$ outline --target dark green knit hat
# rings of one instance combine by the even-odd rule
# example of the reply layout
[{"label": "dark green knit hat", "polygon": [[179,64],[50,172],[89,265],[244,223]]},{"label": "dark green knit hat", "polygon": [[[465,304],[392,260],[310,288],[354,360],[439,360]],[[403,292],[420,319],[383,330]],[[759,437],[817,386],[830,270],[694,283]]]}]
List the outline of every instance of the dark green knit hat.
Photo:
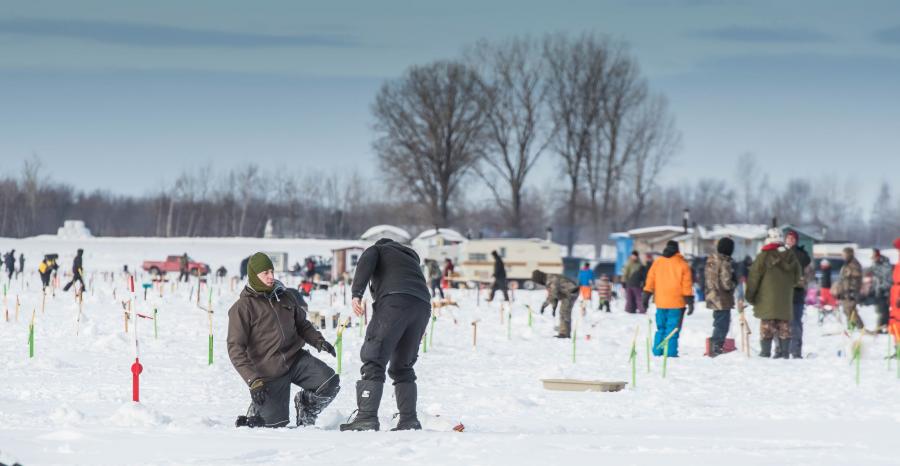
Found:
[{"label": "dark green knit hat", "polygon": [[265,271],[275,269],[271,260],[265,253],[258,252],[251,256],[248,262],[248,270],[249,284],[255,291],[262,292],[268,292],[274,288],[267,286],[257,278],[257,274]]}]

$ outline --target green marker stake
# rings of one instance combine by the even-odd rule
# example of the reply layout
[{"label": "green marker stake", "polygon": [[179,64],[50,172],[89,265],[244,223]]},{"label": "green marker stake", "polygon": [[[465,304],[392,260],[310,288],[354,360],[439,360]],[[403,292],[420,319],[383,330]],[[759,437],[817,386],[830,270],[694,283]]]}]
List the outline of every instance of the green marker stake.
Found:
[{"label": "green marker stake", "polygon": [[630,358],[629,359],[631,363],[632,375],[632,388],[636,388],[636,359],[637,357],[636,344],[633,344],[632,346]]},{"label": "green marker stake", "polygon": [[861,349],[862,343],[860,338],[854,346],[852,350],[853,358],[851,362],[855,364],[855,377],[856,385],[859,386],[860,382],[860,371]]},{"label": "green marker stake", "polygon": [[211,333],[208,338],[208,365],[212,365],[213,363],[213,336]]},{"label": "green marker stake", "polygon": [[337,372],[339,375],[342,371],[342,355],[343,349],[342,338],[342,334],[339,333],[336,340],[335,344],[337,357],[336,356],[337,362]]},{"label": "green marker stake", "polygon": [[29,325],[29,334],[28,338],[29,350],[29,358],[33,358],[34,356],[34,325],[33,323]]},{"label": "green marker stake", "polygon": [[576,362],[576,355],[577,335],[577,331],[573,329],[572,334],[572,361],[574,365]]},{"label": "green marker stake", "polygon": [[667,364],[669,343],[670,339],[680,330],[676,328],[669,334],[665,338],[657,347],[658,348],[662,347],[663,351],[663,362],[662,377],[666,379],[667,371]]},{"label": "green marker stake", "polygon": [[528,325],[530,329],[533,325],[533,315],[532,310],[530,306],[528,306]]},{"label": "green marker stake", "polygon": [[157,318],[158,312],[156,308],[154,308],[153,320],[154,330],[154,338],[157,339],[158,337]]}]

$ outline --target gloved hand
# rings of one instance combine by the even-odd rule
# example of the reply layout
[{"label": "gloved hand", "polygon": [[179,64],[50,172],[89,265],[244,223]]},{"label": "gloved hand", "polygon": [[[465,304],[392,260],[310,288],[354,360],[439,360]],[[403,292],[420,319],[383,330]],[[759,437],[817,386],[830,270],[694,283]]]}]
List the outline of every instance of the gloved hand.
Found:
[{"label": "gloved hand", "polygon": [[336,351],[333,345],[326,340],[322,339],[314,346],[319,352],[324,351],[330,354],[334,357],[336,357]]},{"label": "gloved hand", "polygon": [[268,391],[264,381],[261,379],[256,379],[251,383],[250,388],[250,392],[253,403],[259,406],[263,405],[267,399]]},{"label": "gloved hand", "polygon": [[689,316],[693,314],[694,310],[694,297],[692,296],[686,296],[684,298],[687,308],[687,315]]},{"label": "gloved hand", "polygon": [[650,297],[651,299],[652,293],[645,291],[644,291],[642,295],[642,301],[644,309],[645,310],[649,309]]}]

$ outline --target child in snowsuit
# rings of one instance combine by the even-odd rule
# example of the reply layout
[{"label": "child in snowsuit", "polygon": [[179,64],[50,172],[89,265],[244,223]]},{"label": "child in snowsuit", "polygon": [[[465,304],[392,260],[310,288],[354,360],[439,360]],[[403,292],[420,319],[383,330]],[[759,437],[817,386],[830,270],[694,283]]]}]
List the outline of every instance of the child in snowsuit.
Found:
[{"label": "child in snowsuit", "polygon": [[583,266],[578,275],[579,287],[581,298],[586,301],[591,301],[592,289],[595,279],[594,271],[590,269],[590,265],[586,262]]},{"label": "child in snowsuit", "polygon": [[674,241],[668,241],[661,256],[654,261],[647,274],[643,297],[644,308],[648,308],[650,299],[654,294],[657,308],[656,315],[657,329],[654,340],[653,353],[657,356],[663,356],[663,348],[661,344],[665,338],[671,335],[668,346],[668,357],[678,357],[678,350],[679,332],[675,332],[676,328],[680,331],[685,311],[690,316],[694,310],[694,302],[693,287],[690,267],[679,251],[678,243]]},{"label": "child in snowsuit", "polygon": [[612,287],[609,278],[606,274],[601,275],[601,276],[597,286],[597,290],[599,301],[598,310],[602,310],[605,308],[606,312],[611,312],[610,307],[610,303],[612,295]]},{"label": "child in snowsuit", "polygon": [[734,250],[734,241],[726,237],[719,240],[717,244],[717,252],[709,256],[705,267],[706,295],[706,306],[713,311],[713,332],[711,338],[710,356],[714,357],[723,353],[723,346],[730,326],[731,316],[731,310],[734,306],[734,295],[736,284],[732,255]]}]

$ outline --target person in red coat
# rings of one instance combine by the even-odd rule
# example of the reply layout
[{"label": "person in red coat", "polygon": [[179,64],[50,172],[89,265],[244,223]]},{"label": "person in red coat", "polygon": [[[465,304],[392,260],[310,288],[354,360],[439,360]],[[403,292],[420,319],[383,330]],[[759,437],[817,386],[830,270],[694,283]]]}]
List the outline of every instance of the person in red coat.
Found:
[{"label": "person in red coat", "polygon": [[[894,337],[896,342],[900,342],[900,261],[898,261],[893,270],[893,283],[890,294],[889,330],[889,331]],[[900,238],[896,238],[893,243],[894,247],[900,250]]]}]

